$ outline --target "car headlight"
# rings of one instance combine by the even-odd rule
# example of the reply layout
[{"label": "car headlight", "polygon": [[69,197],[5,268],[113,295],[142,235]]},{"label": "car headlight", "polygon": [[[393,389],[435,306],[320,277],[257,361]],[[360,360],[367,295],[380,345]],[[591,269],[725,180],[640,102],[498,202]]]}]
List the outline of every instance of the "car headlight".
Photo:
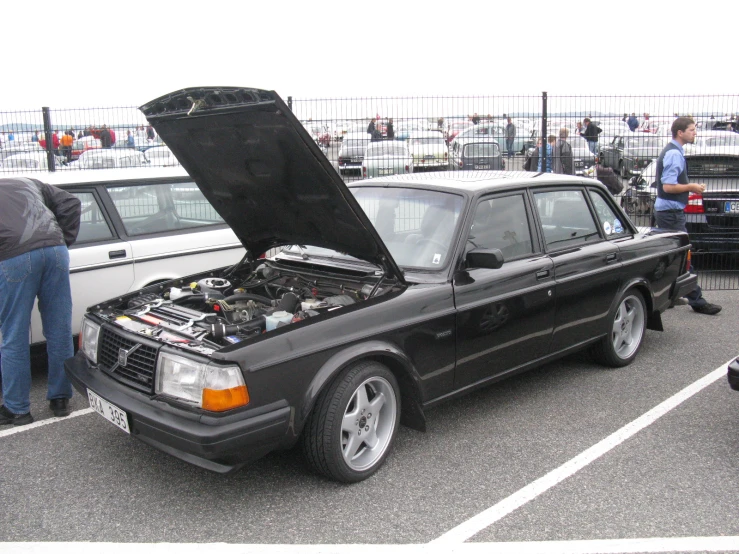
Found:
[{"label": "car headlight", "polygon": [[87,356],[87,358],[95,364],[98,362],[97,357],[100,331],[101,327],[86,317],[83,317],[78,342],[79,349]]},{"label": "car headlight", "polygon": [[156,376],[156,392],[194,405],[208,411],[220,412],[244,406],[249,403],[249,395],[240,368],[236,366],[222,366],[200,363],[184,357],[164,352],[158,356]]}]

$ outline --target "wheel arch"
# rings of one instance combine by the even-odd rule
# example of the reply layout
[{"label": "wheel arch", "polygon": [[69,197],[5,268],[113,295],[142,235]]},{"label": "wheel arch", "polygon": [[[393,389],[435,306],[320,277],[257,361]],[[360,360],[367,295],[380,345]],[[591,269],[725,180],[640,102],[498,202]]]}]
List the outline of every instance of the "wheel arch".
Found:
[{"label": "wheel arch", "polygon": [[313,378],[305,393],[300,410],[301,429],[314,407],[320,394],[348,367],[358,362],[370,360],[376,361],[386,366],[394,375],[400,388],[401,424],[420,431],[426,431],[426,424],[425,415],[422,408],[420,380],[413,364],[406,354],[395,345],[384,341],[371,341],[354,345],[338,352],[326,361]]},{"label": "wheel arch", "polygon": [[647,319],[647,329],[661,331],[663,331],[663,328],[660,313],[654,309],[655,303],[653,292],[647,280],[641,277],[631,279],[625,282],[618,295],[614,300],[611,309],[615,306],[619,299],[624,293],[632,288],[640,292],[645,303]]}]

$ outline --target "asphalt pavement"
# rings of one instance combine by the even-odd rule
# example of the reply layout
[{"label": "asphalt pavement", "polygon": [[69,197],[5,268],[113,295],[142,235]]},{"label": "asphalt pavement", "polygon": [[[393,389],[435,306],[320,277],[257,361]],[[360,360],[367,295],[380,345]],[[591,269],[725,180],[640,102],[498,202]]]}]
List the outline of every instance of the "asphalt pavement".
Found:
[{"label": "asphalt pavement", "polygon": [[[710,300],[725,307],[716,317],[699,315],[682,305],[663,314],[665,332],[649,331],[635,363],[623,369],[607,369],[597,365],[585,354],[577,354],[429,410],[426,434],[402,428],[386,464],[369,480],[349,486],[331,482],[308,471],[298,451],[271,454],[233,475],[221,476],[188,465],[129,437],[87,407],[87,399],[77,393],[71,402],[76,416],[55,421],[45,402],[45,372],[34,371],[31,412],[46,425],[0,431],[0,540],[34,545],[40,541],[133,543],[359,544],[414,545],[438,540],[491,508],[514,497],[551,472],[572,466],[572,460],[739,354],[737,340],[739,291],[711,291]],[[723,375],[642,429],[544,491],[526,498],[519,506],[469,535],[446,544],[446,552],[455,544],[642,539],[656,540],[702,538],[704,542],[739,535],[739,523],[734,516],[739,500],[739,411],[739,392],[731,391]]]}]

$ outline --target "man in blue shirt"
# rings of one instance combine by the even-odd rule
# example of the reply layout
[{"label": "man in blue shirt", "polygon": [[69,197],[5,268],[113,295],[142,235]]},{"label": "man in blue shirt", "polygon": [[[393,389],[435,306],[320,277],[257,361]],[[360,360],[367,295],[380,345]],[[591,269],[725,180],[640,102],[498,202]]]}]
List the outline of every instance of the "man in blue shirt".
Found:
[{"label": "man in blue shirt", "polygon": [[[657,160],[657,180],[658,196],[655,202],[654,211],[656,226],[661,229],[687,232],[685,215],[684,210],[688,203],[690,193],[702,194],[707,187],[703,184],[689,182],[683,148],[685,144],[693,143],[696,135],[695,122],[689,117],[678,117],[673,123],[671,129],[673,138],[663,150]],[[715,315],[721,311],[721,306],[709,303],[703,298],[700,286],[686,297],[693,310],[699,313],[710,315]]]}]

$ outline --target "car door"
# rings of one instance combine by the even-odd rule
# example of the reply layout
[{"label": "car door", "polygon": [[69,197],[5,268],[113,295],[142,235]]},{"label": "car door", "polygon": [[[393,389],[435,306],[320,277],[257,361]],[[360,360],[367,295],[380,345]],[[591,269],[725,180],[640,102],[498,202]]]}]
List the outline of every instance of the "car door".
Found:
[{"label": "car door", "polygon": [[533,191],[534,204],[542,227],[546,250],[553,263],[556,301],[556,312],[550,352],[558,352],[585,342],[597,334],[594,330],[605,324],[612,303],[621,283],[621,271],[613,267],[622,265],[618,245],[606,240],[605,224],[596,223],[590,203],[581,187],[555,189]]},{"label": "car door", "polygon": [[455,275],[454,290],[457,313],[457,367],[455,373],[455,388],[461,388],[511,371],[547,354],[554,321],[555,298],[552,261],[541,250],[534,228],[530,202],[523,191],[482,198],[476,206],[474,218],[468,231],[466,250],[477,248],[496,248],[502,252],[505,260],[500,269],[490,269],[469,267]]},{"label": "car door", "polygon": [[[78,334],[81,320],[86,308],[94,304],[129,291],[134,281],[133,261],[131,245],[117,235],[111,221],[110,215],[104,209],[98,192],[92,187],[64,189],[81,199],[81,217],[80,230],[76,241],[70,248],[70,282],[73,304],[72,321],[73,333]],[[31,316],[31,338],[33,344],[44,341],[40,314],[36,307]]]}]

